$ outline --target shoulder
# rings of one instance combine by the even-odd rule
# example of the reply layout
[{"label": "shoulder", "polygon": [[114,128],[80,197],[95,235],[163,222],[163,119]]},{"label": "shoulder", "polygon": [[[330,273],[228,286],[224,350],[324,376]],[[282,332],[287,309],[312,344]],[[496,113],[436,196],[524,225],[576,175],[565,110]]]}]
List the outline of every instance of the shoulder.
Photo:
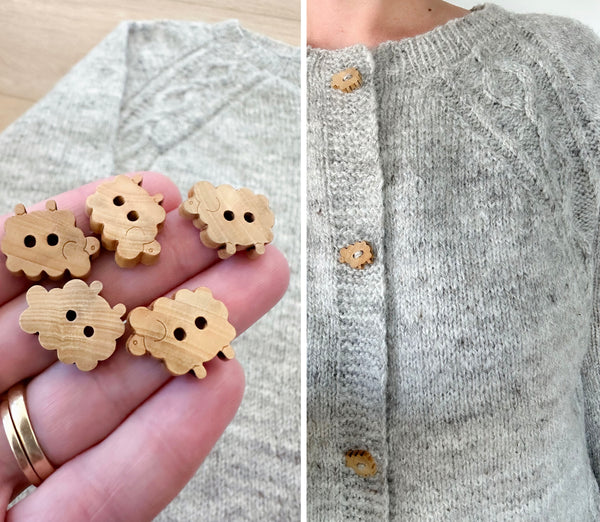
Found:
[{"label": "shoulder", "polygon": [[[514,19],[520,28],[520,38],[529,40],[528,44],[537,47],[536,58],[538,65],[544,70],[558,97],[568,104],[573,116],[571,121],[580,127],[579,133],[582,138],[582,154],[589,159],[594,167],[600,183],[600,116],[600,37],[592,28],[578,20],[566,17],[546,14],[529,13],[514,15]],[[523,46],[528,47],[527,43],[523,41]]]},{"label": "shoulder", "polygon": [[562,47],[567,48],[578,42],[588,45],[596,46],[600,45],[600,38],[591,27],[585,24],[577,19],[568,17],[543,13],[513,13],[514,19],[522,28],[529,29],[544,39],[547,43],[551,44],[555,47]]},{"label": "shoulder", "polygon": [[560,64],[563,71],[576,84],[587,91],[594,91],[598,102],[600,103],[600,37],[592,28],[578,20],[563,16],[535,13],[515,14],[515,20],[522,31],[522,36],[543,47],[548,52],[547,61]]}]

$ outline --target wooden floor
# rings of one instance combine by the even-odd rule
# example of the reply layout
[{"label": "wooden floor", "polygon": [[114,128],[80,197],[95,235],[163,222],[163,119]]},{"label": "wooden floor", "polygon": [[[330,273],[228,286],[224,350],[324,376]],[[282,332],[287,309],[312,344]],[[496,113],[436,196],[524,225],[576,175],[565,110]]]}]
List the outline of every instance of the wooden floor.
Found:
[{"label": "wooden floor", "polygon": [[238,18],[244,27],[293,45],[300,45],[300,0],[75,0],[0,0],[0,132],[46,93],[79,60],[123,20],[175,19],[214,22],[232,18]]}]

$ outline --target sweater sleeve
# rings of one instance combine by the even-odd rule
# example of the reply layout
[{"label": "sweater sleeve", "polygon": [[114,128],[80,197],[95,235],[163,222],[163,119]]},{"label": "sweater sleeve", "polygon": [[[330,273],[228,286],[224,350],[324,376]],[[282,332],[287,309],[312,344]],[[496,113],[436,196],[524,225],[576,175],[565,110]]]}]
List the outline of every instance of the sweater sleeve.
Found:
[{"label": "sweater sleeve", "polygon": [[582,378],[584,401],[586,438],[591,465],[597,482],[600,483],[600,214],[598,205],[600,190],[600,38],[584,24],[578,24],[581,31],[573,32],[576,36],[573,41],[574,51],[578,53],[571,63],[574,86],[581,91],[581,123],[585,138],[581,156],[584,166],[589,169],[592,185],[596,187],[596,206],[592,247],[593,271],[592,294],[591,327],[589,346],[583,362],[581,374]]},{"label": "sweater sleeve", "polygon": [[587,208],[579,210],[580,214],[586,214],[584,221],[589,221],[589,232],[591,259],[591,300],[589,345],[582,363],[581,372],[584,410],[585,414],[585,432],[590,461],[596,480],[600,484],[600,211],[600,37],[586,25],[574,20],[560,18],[561,23],[554,35],[554,40],[547,43],[551,52],[560,53],[560,60],[564,67],[573,96],[572,100],[575,118],[574,130],[579,136],[579,153],[584,171],[582,179],[589,180],[589,185],[595,193],[593,198],[586,199],[594,203]]},{"label": "sweater sleeve", "polygon": [[590,268],[590,300],[591,304],[589,344],[582,362],[581,371],[582,395],[579,407],[583,410],[585,419],[585,434],[590,462],[597,482],[600,483],[600,211],[600,37],[588,26],[576,20],[569,18],[536,14],[526,16],[533,22],[534,31],[529,37],[539,40],[548,51],[547,62],[552,64],[550,78],[554,85],[561,85],[560,92],[568,94],[560,101],[567,104],[572,117],[572,132],[577,146],[573,153],[579,155],[581,172],[571,172],[570,176],[580,181],[574,183],[576,195],[573,201],[579,226],[584,229],[583,234],[587,239],[591,261]]},{"label": "sweater sleeve", "polygon": [[[597,218],[593,246],[593,271],[591,323],[591,332],[588,350],[583,361],[581,373],[583,389],[585,413],[585,427],[588,452],[592,468],[597,481],[600,485],[600,219]],[[600,151],[600,141],[597,145]]]}]

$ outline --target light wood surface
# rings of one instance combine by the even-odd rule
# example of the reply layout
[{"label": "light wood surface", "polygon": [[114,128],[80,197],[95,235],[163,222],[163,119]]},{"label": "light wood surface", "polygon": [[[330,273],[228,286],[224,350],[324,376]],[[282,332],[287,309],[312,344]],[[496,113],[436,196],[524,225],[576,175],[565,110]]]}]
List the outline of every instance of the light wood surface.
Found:
[{"label": "light wood surface", "polygon": [[249,258],[254,258],[265,253],[265,245],[272,241],[273,237],[272,228],[274,224],[274,216],[269,207],[267,197],[255,194],[250,189],[244,188],[236,190],[230,185],[221,185],[215,188],[210,182],[202,181],[195,184],[188,194],[188,199],[181,204],[179,208],[180,214],[187,219],[193,219],[194,226],[200,229],[200,238],[205,246],[219,249],[218,254],[221,259],[226,259],[238,251],[246,250]]},{"label": "light wood surface", "polygon": [[149,308],[139,307],[131,311],[128,317],[128,322],[133,331],[127,341],[127,348],[134,355],[140,356],[149,353],[154,357],[163,361],[170,372],[174,375],[182,375],[192,370],[200,380],[207,375],[203,364],[219,354],[230,360],[235,355],[230,343],[236,337],[236,331],[228,321],[228,311],[223,303],[213,298],[211,291],[207,288],[201,287],[192,292],[187,289],[179,290],[172,299],[164,297],[159,298],[151,304]]},{"label": "light wood surface", "polygon": [[85,237],[81,229],[77,228],[74,214],[68,210],[58,210],[54,200],[48,200],[45,211],[37,211],[27,214],[25,207],[21,203],[15,207],[15,215],[5,222],[5,234],[0,244],[0,248],[7,257],[5,266],[15,276],[24,275],[30,280],[39,281],[45,273],[53,280],[61,279],[67,270],[75,278],[84,278],[89,274],[91,267],[90,257],[95,258],[100,252],[100,242],[94,237]]},{"label": "light wood surface", "polygon": [[96,280],[88,286],[83,280],[73,279],[65,284],[63,288],[57,288],[47,291],[44,287],[37,285],[29,289],[25,297],[29,306],[21,315],[19,321],[22,330],[32,334],[39,333],[39,343],[48,350],[57,350],[59,360],[67,364],[75,363],[80,370],[87,371],[94,369],[100,361],[105,360],[113,354],[116,348],[116,340],[123,335],[125,327],[121,317],[127,312],[124,304],[118,304],[112,308],[99,294],[102,289],[102,283]]},{"label": "light wood surface", "polygon": [[144,178],[140,173],[131,177],[120,175],[108,182],[99,185],[95,192],[86,199],[86,211],[90,218],[90,228],[97,234],[101,234],[102,246],[108,250],[115,251],[115,261],[121,268],[130,268],[139,264],[152,265],[158,261],[161,247],[156,238],[166,219],[166,213],[160,204],[164,198],[162,194],[150,195],[141,185]]},{"label": "light wood surface", "polygon": [[123,20],[170,19],[213,22],[236,18],[247,28],[293,45],[300,45],[300,0],[125,0],[1,0],[0,5],[0,132],[52,88],[57,81]]}]

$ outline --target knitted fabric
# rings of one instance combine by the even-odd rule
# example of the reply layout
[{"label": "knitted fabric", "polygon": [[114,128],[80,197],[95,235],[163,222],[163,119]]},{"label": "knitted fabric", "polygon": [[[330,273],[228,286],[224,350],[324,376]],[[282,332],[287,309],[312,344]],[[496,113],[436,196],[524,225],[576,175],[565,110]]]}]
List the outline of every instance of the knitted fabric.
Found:
[{"label": "knitted fabric", "polygon": [[[308,519],[312,521],[357,520],[577,520],[600,519],[600,305],[600,247],[597,239],[600,180],[600,40],[587,26],[567,18],[538,14],[515,14],[489,2],[425,34],[368,49],[360,44],[339,50],[308,49]],[[372,243],[375,263],[359,271],[337,261],[339,249],[362,239]],[[369,450],[379,469],[372,477],[361,477],[345,465],[344,454],[351,449]],[[331,75],[354,65],[362,74],[363,86],[348,94],[330,88]]]},{"label": "knitted fabric", "polygon": [[154,170],[170,176],[184,195],[195,182],[203,179],[215,184],[228,183],[267,195],[276,218],[274,244],[284,252],[291,265],[291,284],[282,302],[234,342],[235,352],[245,370],[247,387],[238,415],[190,483],[159,517],[158,521],[294,520],[300,517],[300,289],[299,282],[300,50],[244,30],[235,20],[213,25],[177,22],[123,23],[81,62],[41,101],[0,136],[0,213],[11,212],[16,203],[32,203],[100,178],[127,171]]}]

